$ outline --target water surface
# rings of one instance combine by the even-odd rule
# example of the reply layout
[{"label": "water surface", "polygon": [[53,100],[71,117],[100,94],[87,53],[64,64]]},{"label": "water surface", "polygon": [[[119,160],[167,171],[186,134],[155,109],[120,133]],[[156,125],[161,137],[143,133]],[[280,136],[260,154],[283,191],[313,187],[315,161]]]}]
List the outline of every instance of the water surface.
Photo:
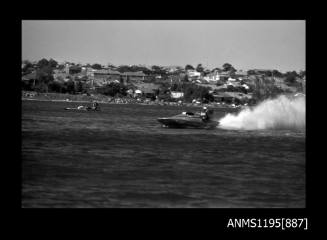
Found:
[{"label": "water surface", "polygon": [[[305,135],[304,131],[284,130],[268,130],[252,131],[216,129],[212,130],[192,129],[169,129],[161,127],[155,118],[175,115],[183,111],[194,111],[200,108],[170,106],[101,104],[102,112],[65,112],[64,107],[75,107],[78,103],[28,101],[22,101],[22,207],[219,207],[223,208],[234,207],[305,207]],[[223,117],[226,113],[235,110],[217,109],[214,114],[216,119]]]}]

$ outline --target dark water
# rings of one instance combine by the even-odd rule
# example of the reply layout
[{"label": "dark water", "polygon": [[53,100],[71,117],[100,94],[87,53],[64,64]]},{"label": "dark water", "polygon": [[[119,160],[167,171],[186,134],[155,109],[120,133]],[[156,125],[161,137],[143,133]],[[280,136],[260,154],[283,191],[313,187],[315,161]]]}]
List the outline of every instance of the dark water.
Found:
[{"label": "dark water", "polygon": [[[197,110],[197,108],[131,105],[101,105],[103,112],[68,112],[63,108],[77,106],[79,103],[62,103],[31,101],[22,101],[22,207],[224,207],[305,207],[305,133],[285,130],[247,131],[183,129],[170,129],[162,128],[155,118],[178,114],[183,110]],[[217,118],[224,116],[228,109],[214,110]]]}]

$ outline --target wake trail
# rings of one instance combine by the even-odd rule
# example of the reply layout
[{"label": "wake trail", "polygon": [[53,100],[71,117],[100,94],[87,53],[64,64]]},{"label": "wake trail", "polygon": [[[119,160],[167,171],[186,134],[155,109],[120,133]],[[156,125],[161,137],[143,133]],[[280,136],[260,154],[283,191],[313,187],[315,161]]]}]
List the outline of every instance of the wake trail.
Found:
[{"label": "wake trail", "polygon": [[258,105],[252,109],[248,107],[237,114],[228,114],[218,121],[220,121],[219,128],[228,129],[256,130],[271,129],[305,129],[305,96],[297,97],[288,97],[284,95],[281,95],[276,98],[263,101]]}]

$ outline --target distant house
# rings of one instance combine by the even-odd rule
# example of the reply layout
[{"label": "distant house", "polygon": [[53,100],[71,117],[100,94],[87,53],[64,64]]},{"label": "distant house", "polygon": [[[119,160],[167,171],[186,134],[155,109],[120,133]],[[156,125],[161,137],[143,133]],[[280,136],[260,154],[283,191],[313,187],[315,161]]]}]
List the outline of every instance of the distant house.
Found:
[{"label": "distant house", "polygon": [[36,75],[36,71],[34,69],[34,71],[28,74],[22,76],[22,81],[26,81],[35,80],[37,79]]},{"label": "distant house", "polygon": [[87,72],[87,68],[83,66],[81,68],[81,74],[86,76]]},{"label": "distant house", "polygon": [[93,71],[94,84],[97,85],[103,85],[107,84],[111,82],[119,81],[121,76],[120,72],[107,69],[108,70],[103,69],[99,70]]},{"label": "distant house", "polygon": [[127,72],[121,73],[121,75],[124,81],[130,80],[131,81],[139,81],[144,80],[146,76],[142,71],[137,71],[139,72]]},{"label": "distant house", "polygon": [[220,80],[220,76],[218,72],[216,71],[214,72],[209,73],[204,77],[204,81],[205,80],[209,82],[216,82]]},{"label": "distant house", "polygon": [[227,71],[221,71],[220,73],[219,71],[219,76],[220,80],[227,81],[228,79],[231,75],[231,73]]},{"label": "distant house", "polygon": [[220,93],[213,94],[214,100],[216,102],[231,102],[233,101],[233,97],[230,95],[224,92],[220,92]]},{"label": "distant house", "polygon": [[228,84],[226,85],[231,85],[235,86],[239,85],[239,81],[238,83],[235,78],[229,77],[226,83]]},{"label": "distant house", "polygon": [[248,102],[251,98],[252,100],[252,95],[248,94],[246,94],[238,92],[222,92],[213,95],[215,101],[217,102],[234,103],[243,103]]},{"label": "distant house", "polygon": [[24,85],[26,86],[31,85],[35,86],[36,85],[37,77],[36,71],[34,69],[34,71],[30,73],[23,76],[22,77],[22,83],[24,87]]},{"label": "distant house", "polygon": [[92,78],[94,77],[94,72],[98,70],[96,70],[90,67],[87,67],[86,70],[86,76]]},{"label": "distant house", "polygon": [[236,71],[233,75],[233,77],[239,79],[239,80],[243,80],[243,79],[247,78],[248,74],[246,71],[245,71],[239,70],[241,71]]},{"label": "distant house", "polygon": [[62,70],[56,69],[53,71],[53,75],[54,81],[60,82],[67,81],[69,80],[68,76],[70,76],[69,72],[68,75],[65,70]]},{"label": "distant house", "polygon": [[112,77],[116,78],[120,76],[121,75],[120,72],[111,70],[110,69],[104,70],[106,69],[100,69],[102,70],[97,70],[93,72],[94,77],[97,78],[105,78]]},{"label": "distant house", "polygon": [[197,70],[189,70],[188,69],[187,74],[189,78],[194,78],[195,77],[196,78],[201,76],[201,73],[196,71]]},{"label": "distant house", "polygon": [[[186,75],[182,73],[175,75],[170,75],[168,79],[169,80],[171,84],[176,83],[178,83],[185,80],[185,77]],[[189,78],[188,80],[190,80]]]},{"label": "distant house", "polygon": [[183,97],[184,95],[184,93],[183,92],[171,91],[171,97],[175,99],[178,99]]}]

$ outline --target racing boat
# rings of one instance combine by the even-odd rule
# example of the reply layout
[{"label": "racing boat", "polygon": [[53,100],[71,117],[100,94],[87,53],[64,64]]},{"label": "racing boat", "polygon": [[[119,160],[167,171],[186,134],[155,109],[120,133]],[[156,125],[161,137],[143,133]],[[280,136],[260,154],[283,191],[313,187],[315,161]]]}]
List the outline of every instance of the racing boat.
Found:
[{"label": "racing boat", "polygon": [[210,119],[213,112],[212,110],[209,110],[207,118],[203,117],[200,113],[187,112],[183,112],[180,114],[171,117],[161,118],[156,119],[161,123],[163,124],[163,127],[178,128],[202,128],[206,129],[215,128],[219,123],[218,121],[214,121]]}]

